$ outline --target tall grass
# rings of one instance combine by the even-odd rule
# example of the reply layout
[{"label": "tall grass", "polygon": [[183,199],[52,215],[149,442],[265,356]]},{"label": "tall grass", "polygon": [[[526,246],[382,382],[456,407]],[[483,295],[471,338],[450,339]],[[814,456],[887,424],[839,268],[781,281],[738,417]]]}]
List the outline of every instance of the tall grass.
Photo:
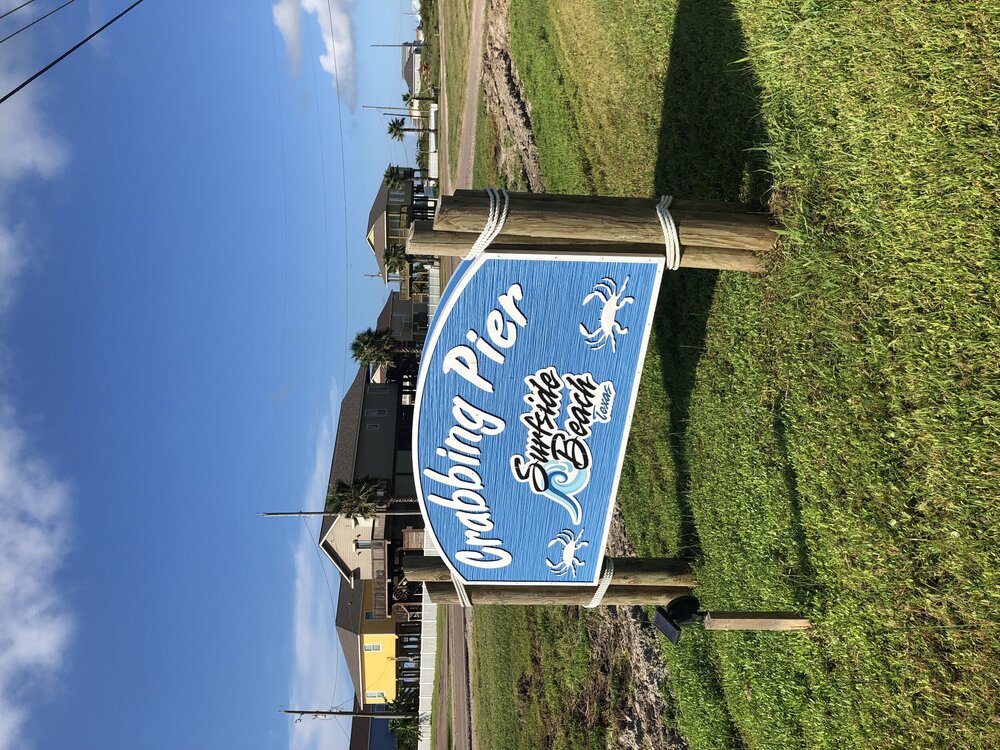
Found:
[{"label": "tall grass", "polygon": [[773,0],[515,0],[512,10],[512,54],[529,98],[547,186],[552,190],[768,201],[783,225],[782,243],[765,278],[683,271],[667,279],[660,302],[664,310],[647,360],[619,499],[631,538],[643,555],[684,554],[696,562],[699,594],[710,608],[800,609],[817,624],[809,635],[685,633],[680,649],[667,649],[674,721],[694,748],[1000,747],[1000,555],[998,247],[1000,39],[997,4]]}]

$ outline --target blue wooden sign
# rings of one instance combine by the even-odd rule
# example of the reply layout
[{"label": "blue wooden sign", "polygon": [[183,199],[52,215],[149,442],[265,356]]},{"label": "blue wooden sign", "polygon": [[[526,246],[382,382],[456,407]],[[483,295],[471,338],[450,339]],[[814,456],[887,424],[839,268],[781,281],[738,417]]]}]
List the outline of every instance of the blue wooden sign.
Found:
[{"label": "blue wooden sign", "polygon": [[488,252],[460,266],[440,302],[422,353],[414,421],[414,473],[426,526],[451,570],[465,583],[594,585],[599,578],[635,400],[663,267],[663,258],[531,257]]}]

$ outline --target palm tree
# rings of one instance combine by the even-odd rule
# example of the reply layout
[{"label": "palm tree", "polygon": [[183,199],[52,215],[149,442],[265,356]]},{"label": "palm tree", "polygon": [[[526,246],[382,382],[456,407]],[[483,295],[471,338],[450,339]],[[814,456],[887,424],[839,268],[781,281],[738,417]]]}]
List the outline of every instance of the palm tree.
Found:
[{"label": "palm tree", "polygon": [[367,365],[376,369],[383,366],[387,367],[392,364],[395,347],[395,340],[390,329],[379,331],[370,328],[358,333],[351,345],[352,357],[362,365]]},{"label": "palm tree", "polygon": [[404,245],[396,244],[392,244],[384,251],[383,258],[385,266],[387,272],[397,274],[402,273],[409,261]]},{"label": "palm tree", "polygon": [[431,128],[409,128],[405,127],[405,119],[400,117],[391,119],[388,126],[388,133],[393,139],[402,141],[407,132],[424,133],[431,132]]},{"label": "palm tree", "polygon": [[400,689],[395,700],[386,702],[387,711],[394,714],[410,714],[404,718],[390,719],[388,729],[397,736],[397,745],[400,750],[415,750],[420,740],[422,732],[419,714],[419,694],[415,689]]},{"label": "palm tree", "polygon": [[348,483],[338,480],[333,487],[328,488],[326,504],[327,511],[350,517],[356,521],[360,518],[370,518],[374,516],[377,510],[376,503],[377,495],[381,487],[381,483],[363,478],[353,483]]},{"label": "palm tree", "polygon": [[405,505],[411,505],[417,502],[416,496],[389,496],[387,482],[369,477],[361,477],[350,484],[339,480],[327,491],[326,512],[350,517],[355,520],[362,518],[371,518],[377,515],[419,515],[419,512],[412,509],[404,511],[390,509]]},{"label": "palm tree", "polygon": [[385,329],[378,331],[370,328],[358,333],[351,345],[352,357],[361,364],[376,368],[391,366],[397,356],[419,354],[421,348],[416,345],[398,341],[393,335],[392,329]]},{"label": "palm tree", "polygon": [[391,191],[398,189],[402,186],[403,179],[400,177],[399,168],[391,165],[386,168],[384,175],[384,179]]},{"label": "palm tree", "polygon": [[428,97],[414,95],[409,93],[405,93],[402,95],[402,99],[405,104],[415,101],[437,101],[437,95],[427,96]]}]

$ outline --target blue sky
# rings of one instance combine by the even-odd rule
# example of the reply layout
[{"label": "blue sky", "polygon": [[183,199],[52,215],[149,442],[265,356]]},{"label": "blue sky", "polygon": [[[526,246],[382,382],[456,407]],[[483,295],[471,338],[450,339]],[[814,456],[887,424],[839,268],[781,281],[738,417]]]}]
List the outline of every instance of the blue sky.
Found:
[{"label": "blue sky", "polygon": [[[315,551],[315,527],[257,518],[257,510],[316,508],[322,503],[342,385],[350,382],[347,342],[374,319],[386,296],[364,236],[368,210],[386,163],[412,163],[413,146],[389,141],[382,116],[359,105],[398,102],[403,90],[397,52],[368,46],[413,36],[409,3],[398,0],[217,0],[148,0],[99,38],[0,108],[0,748],[340,748],[347,740],[338,722],[289,723],[277,710],[289,705],[324,709],[351,697],[332,627],[338,579]],[[127,0],[84,0],[0,46],[0,94],[128,4]],[[5,34],[59,3],[43,0],[0,21]],[[332,72],[340,76],[340,108]],[[20,2],[0,0],[4,12]]]}]

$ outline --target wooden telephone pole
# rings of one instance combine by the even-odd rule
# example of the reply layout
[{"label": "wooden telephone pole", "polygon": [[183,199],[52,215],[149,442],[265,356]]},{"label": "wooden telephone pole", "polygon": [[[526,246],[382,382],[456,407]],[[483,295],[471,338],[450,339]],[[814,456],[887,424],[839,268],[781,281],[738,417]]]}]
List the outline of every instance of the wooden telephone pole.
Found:
[{"label": "wooden telephone pole", "polygon": [[399,712],[393,713],[385,712],[373,713],[375,712],[353,711],[349,710],[345,711],[309,710],[282,710],[282,713],[292,715],[303,716],[322,717],[327,716],[332,717],[336,716],[347,717],[360,717],[376,719],[410,719],[419,718],[419,714],[411,712]]}]

